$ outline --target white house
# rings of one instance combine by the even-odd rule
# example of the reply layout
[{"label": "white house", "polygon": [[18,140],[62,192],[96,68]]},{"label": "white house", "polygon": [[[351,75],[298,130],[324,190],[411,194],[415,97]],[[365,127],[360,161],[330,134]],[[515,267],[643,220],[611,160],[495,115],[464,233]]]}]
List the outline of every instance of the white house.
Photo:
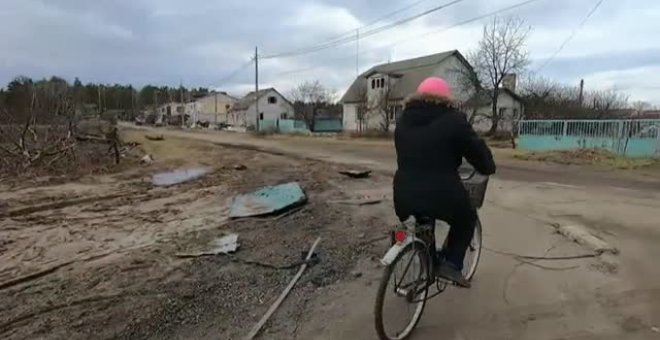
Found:
[{"label": "white house", "polygon": [[[274,88],[259,90],[258,96],[254,91],[249,93],[244,97],[237,101],[229,111],[228,116],[228,124],[244,127],[254,127],[258,117],[261,122],[265,120],[272,121],[278,119],[291,119],[294,115],[294,108],[292,103],[290,102]],[[258,115],[257,112],[257,99],[258,101]]]},{"label": "white house", "polygon": [[466,72],[473,72],[472,68],[465,58],[456,50],[426,56],[384,64],[375,66],[358,76],[341,99],[343,106],[343,125],[345,131],[351,131],[371,129],[383,129],[387,124],[389,128],[394,127],[398,114],[402,111],[404,99],[414,92],[421,81],[430,76],[439,76],[448,81],[454,90],[454,96],[457,101],[463,102],[472,97],[472,93],[462,90],[460,76]]},{"label": "white house", "polygon": [[[498,92],[497,109],[500,120],[497,127],[501,131],[511,131],[513,127],[513,122],[522,118],[525,112],[524,100],[516,93],[516,84],[517,78],[515,74],[509,74],[504,77],[501,87]],[[474,129],[482,132],[489,131],[492,125],[492,104],[490,91],[485,91],[477,95],[473,96],[466,104],[466,113],[470,116],[475,115],[472,119]]]},{"label": "white house", "polygon": [[[524,113],[524,104],[522,98],[514,92],[507,88],[500,88],[498,95],[497,108],[500,118],[498,125],[499,130],[504,131],[511,131],[514,121],[521,119]],[[490,130],[492,123],[491,119],[488,117],[492,116],[492,104],[489,98],[484,98],[474,110],[467,110],[469,115],[474,114],[476,115],[473,120],[473,126],[476,131],[484,132]]]}]

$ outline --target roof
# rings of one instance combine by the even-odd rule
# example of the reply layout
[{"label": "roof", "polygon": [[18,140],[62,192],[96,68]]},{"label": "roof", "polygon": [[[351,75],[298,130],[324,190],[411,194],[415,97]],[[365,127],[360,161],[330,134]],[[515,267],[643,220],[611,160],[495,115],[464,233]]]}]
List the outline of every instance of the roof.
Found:
[{"label": "roof", "polygon": [[[237,101],[232,108],[232,110],[238,111],[247,110],[257,99],[257,95],[256,97],[255,91],[251,91],[246,95],[242,98]],[[259,98],[271,92],[275,92],[288,103],[292,105],[289,101],[274,88],[270,87],[272,88],[267,88],[259,90],[258,95]]]},{"label": "roof", "polygon": [[434,69],[450,57],[455,56],[462,62],[471,69],[472,68],[458,50],[453,50],[426,56],[389,63],[378,65],[371,68],[357,77],[344,95],[341,100],[342,103],[360,102],[362,95],[367,88],[367,78],[374,74],[385,74],[399,78],[390,94],[393,99],[401,99],[414,92],[419,83],[424,79],[430,76]]},{"label": "roof", "polygon": [[[491,104],[491,90],[484,90],[486,91],[481,91],[472,96],[465,104],[466,106],[471,107],[482,107]],[[509,95],[514,99],[519,102],[523,102],[523,98],[521,96],[507,88],[499,88],[499,93],[505,93]]]},{"label": "roof", "polygon": [[223,96],[232,101],[238,101],[238,98],[236,98],[230,95],[223,91],[218,91],[220,92],[211,92],[203,96],[196,98],[195,97],[195,101],[200,101],[210,99],[215,99],[216,95],[221,96]]}]

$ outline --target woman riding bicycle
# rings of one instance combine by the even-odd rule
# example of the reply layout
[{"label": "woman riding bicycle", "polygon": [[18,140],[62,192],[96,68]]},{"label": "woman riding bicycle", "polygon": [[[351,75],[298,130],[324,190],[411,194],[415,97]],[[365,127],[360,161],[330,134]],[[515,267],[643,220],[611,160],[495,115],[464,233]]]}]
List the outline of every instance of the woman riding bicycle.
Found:
[{"label": "woman riding bicycle", "polygon": [[432,77],[422,81],[415,93],[407,99],[403,113],[395,128],[395,144],[398,168],[394,180],[394,202],[396,214],[402,222],[413,216],[419,222],[433,223],[437,220],[443,220],[451,226],[447,239],[447,245],[442,254],[436,254],[440,264],[435,271],[436,275],[454,282],[460,286],[469,288],[470,284],[463,276],[461,272],[466,251],[473,236],[477,216],[475,208],[471,206],[468,194],[462,184],[458,171],[464,157],[480,174],[489,175],[495,173],[496,168],[491,151],[483,140],[479,138],[468,122],[465,114],[457,110],[453,105],[451,89],[447,82],[440,78]]}]

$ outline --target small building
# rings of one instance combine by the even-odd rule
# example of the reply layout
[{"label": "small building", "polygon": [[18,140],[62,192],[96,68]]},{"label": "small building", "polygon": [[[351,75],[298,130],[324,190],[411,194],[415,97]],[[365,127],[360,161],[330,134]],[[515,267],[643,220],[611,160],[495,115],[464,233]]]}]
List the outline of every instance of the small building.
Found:
[{"label": "small building", "polygon": [[405,98],[416,91],[417,86],[427,77],[436,76],[441,77],[448,81],[454,90],[454,99],[460,102],[467,101],[473,94],[461,88],[461,76],[467,72],[474,72],[471,66],[459,51],[453,50],[422,57],[378,65],[371,68],[357,77],[351,85],[340,101],[343,106],[343,125],[345,131],[358,131],[371,129],[390,130],[395,126],[398,116],[402,111]]},{"label": "small building", "polygon": [[[246,127],[250,127],[254,128],[257,123],[257,118],[261,121],[274,121],[278,119],[290,119],[294,117],[294,108],[293,104],[277,91],[273,88],[266,88],[268,89],[259,90],[258,95],[253,91],[249,93],[244,97],[237,101],[229,111],[228,116],[227,123],[234,126]],[[258,108],[259,112],[257,114],[257,99],[258,101]]]}]

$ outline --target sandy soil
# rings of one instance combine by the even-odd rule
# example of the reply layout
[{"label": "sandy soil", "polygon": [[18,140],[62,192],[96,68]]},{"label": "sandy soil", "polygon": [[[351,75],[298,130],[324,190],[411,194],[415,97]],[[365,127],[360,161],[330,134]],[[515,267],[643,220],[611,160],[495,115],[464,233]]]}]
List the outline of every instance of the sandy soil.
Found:
[{"label": "sandy soil", "polygon": [[[274,269],[266,266],[283,266],[300,261],[301,255],[319,235],[323,238],[319,248],[320,263],[309,269],[286,303],[267,326],[268,338],[294,338],[308,301],[315,298],[320,288],[352,277],[351,271],[358,259],[369,259],[381,253],[372,244],[383,240],[391,218],[381,211],[391,211],[388,203],[372,206],[356,206],[328,202],[384,194],[389,186],[389,179],[376,174],[367,180],[352,180],[338,174],[338,165],[222,147],[202,142],[168,137],[165,141],[153,142],[145,140],[140,132],[129,132],[127,138],[141,142],[145,151],[154,155],[156,162],[152,165],[128,170],[111,176],[84,177],[74,182],[48,186],[28,184],[20,188],[2,188],[0,195],[0,301],[0,339],[75,339],[164,338],[235,339],[244,336],[290,280],[296,269]],[[289,181],[298,181],[309,195],[309,202],[300,211],[280,217],[228,220],[228,201],[234,194]],[[229,232],[239,233],[240,250],[233,256],[216,256],[181,259],[177,254],[204,250],[210,241]],[[206,167],[211,172],[200,179],[169,187],[155,187],[150,182],[151,174],[184,167]],[[236,164],[244,164],[248,169],[236,170]],[[263,265],[249,264],[245,261],[259,262]]]}]

